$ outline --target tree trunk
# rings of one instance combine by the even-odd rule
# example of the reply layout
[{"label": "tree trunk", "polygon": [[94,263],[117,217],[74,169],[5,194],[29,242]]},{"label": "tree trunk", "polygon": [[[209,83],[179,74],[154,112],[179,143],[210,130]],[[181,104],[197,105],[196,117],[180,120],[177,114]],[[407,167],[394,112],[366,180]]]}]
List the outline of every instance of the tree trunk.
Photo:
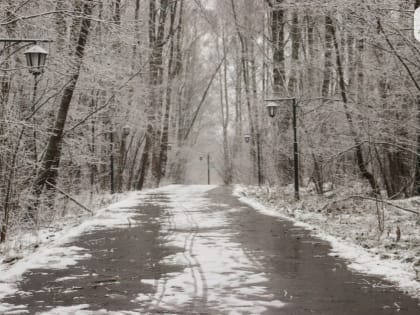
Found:
[{"label": "tree trunk", "polygon": [[[65,17],[66,16],[62,13],[58,13],[55,18],[56,20],[56,26],[57,34],[56,38],[57,46],[57,51],[63,51],[65,47],[65,43],[67,27]],[[63,0],[56,0],[56,9],[57,11],[61,11],[65,9],[65,1]]]},{"label": "tree trunk", "polygon": [[[81,27],[75,51],[76,61],[71,78],[71,81],[64,90],[56,120],[54,126],[53,133],[49,139],[42,162],[42,166],[36,179],[34,185],[35,198],[39,198],[45,185],[51,184],[55,185],[61,156],[63,135],[68,112],[75,88],[79,77],[80,69],[82,64],[91,24],[92,4],[93,0],[86,0],[83,9],[83,18],[81,23]],[[33,209],[30,215],[34,216]]]},{"label": "tree trunk", "polygon": [[346,118],[349,125],[350,133],[353,138],[354,142],[356,146],[356,158],[358,167],[362,175],[369,183],[375,195],[379,195],[379,188],[374,177],[372,173],[367,170],[364,160],[363,156],[362,145],[359,137],[357,133],[354,125],[354,121],[353,116],[349,109],[348,104],[348,100],[346,84],[345,82],[343,68],[341,57],[341,53],[339,49],[338,41],[335,28],[333,25],[332,32],[332,37],[335,50],[336,58],[336,62],[342,99]]},{"label": "tree trunk", "polygon": [[[415,157],[415,169],[413,193],[415,195],[420,195],[420,96],[417,96],[416,102],[417,104],[417,124],[416,141],[417,153]],[[420,7],[420,0],[415,0],[414,4],[416,9]]]},{"label": "tree trunk", "polygon": [[[271,32],[273,47],[273,92],[277,94],[284,90],[285,86],[285,72],[284,63],[285,59],[284,44],[284,25],[285,21],[284,16],[284,10],[279,8],[272,8],[271,25]],[[275,4],[279,5],[283,3],[283,0],[276,0]]]},{"label": "tree trunk", "polygon": [[176,41],[174,35],[174,26],[177,9],[177,3],[176,1],[171,4],[170,25],[169,31],[170,41],[170,49],[168,65],[168,79],[166,93],[166,98],[163,122],[162,136],[160,156],[160,161],[159,163],[161,168],[159,182],[166,174],[168,156],[169,127],[170,119],[170,114],[172,99],[172,91],[174,80],[179,74],[180,69],[183,67],[178,64],[182,62],[180,53],[181,49],[181,44],[180,40],[181,36],[183,19],[183,1],[181,1],[181,6],[179,12],[179,18],[177,30],[177,36]]},{"label": "tree trunk", "polygon": [[150,79],[149,83],[151,88],[151,96],[150,105],[154,110],[153,121],[155,126],[153,131],[152,160],[152,181],[154,186],[158,186],[161,178],[161,171],[160,158],[161,144],[162,112],[163,96],[162,90],[164,66],[163,63],[163,47],[165,43],[165,27],[168,10],[169,0],[161,0],[160,3],[158,23],[156,32],[153,37],[152,55],[150,65]]},{"label": "tree trunk", "polygon": [[[161,174],[160,159],[161,128],[162,104],[162,93],[158,90],[161,86],[163,81],[163,51],[165,31],[165,27],[168,8],[168,0],[160,0],[159,15],[156,14],[156,9],[155,0],[149,0],[149,47],[150,51],[149,72],[150,102],[147,110],[148,124],[145,143],[145,147],[142,156],[140,167],[140,176],[137,185],[137,189],[142,189],[144,184],[145,176],[151,166],[153,185],[158,186]],[[151,158],[151,164],[149,160]]]}]

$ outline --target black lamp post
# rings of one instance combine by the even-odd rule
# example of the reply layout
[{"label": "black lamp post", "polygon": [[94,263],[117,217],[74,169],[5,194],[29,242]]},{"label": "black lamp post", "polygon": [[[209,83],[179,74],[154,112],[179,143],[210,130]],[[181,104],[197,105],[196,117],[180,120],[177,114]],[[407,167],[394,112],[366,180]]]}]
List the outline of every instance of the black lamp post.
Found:
[{"label": "black lamp post", "polygon": [[292,101],[293,111],[293,127],[294,139],[293,143],[294,159],[294,177],[295,199],[298,200],[300,199],[299,192],[299,169],[298,150],[297,127],[297,113],[296,115],[297,103],[296,98],[277,98],[275,99],[266,100],[267,104],[266,106],[268,113],[271,118],[275,117],[277,110],[280,106],[279,102],[280,103],[288,102]]},{"label": "black lamp post", "polygon": [[[258,181],[258,185],[261,186],[263,179],[262,180],[261,161],[261,155],[260,138],[260,134],[258,131],[256,135],[257,137],[256,141],[257,147],[257,163]],[[244,137],[245,142],[248,143],[250,142],[251,136],[250,134],[245,134]]]},{"label": "black lamp post", "polygon": [[[36,95],[37,93],[38,81],[37,77],[42,73],[43,73],[46,60],[48,52],[38,45],[35,44],[27,50],[24,53],[26,57],[27,65],[29,68],[29,72],[34,75],[34,80],[32,100],[31,110],[33,114],[35,111]],[[36,141],[37,137],[35,127],[33,133],[32,151],[35,164],[37,161],[37,148]],[[36,124],[34,120],[34,125]]]},{"label": "black lamp post", "polygon": [[114,171],[114,131],[112,127],[109,130],[109,139],[110,161],[110,193],[113,194],[115,193]]},{"label": "black lamp post", "polygon": [[123,177],[123,173],[126,159],[126,155],[127,151],[126,146],[126,141],[131,131],[131,127],[129,125],[125,125],[122,129],[121,146],[120,148],[119,159],[118,173],[117,186],[118,192],[122,192]]},{"label": "black lamp post", "polygon": [[[211,178],[210,161],[210,154],[207,154],[207,182],[209,186],[211,182]],[[201,161],[203,161],[204,157],[202,156],[200,156],[199,159]]]},{"label": "black lamp post", "polygon": [[210,185],[210,154],[207,154],[207,173],[208,185]]}]

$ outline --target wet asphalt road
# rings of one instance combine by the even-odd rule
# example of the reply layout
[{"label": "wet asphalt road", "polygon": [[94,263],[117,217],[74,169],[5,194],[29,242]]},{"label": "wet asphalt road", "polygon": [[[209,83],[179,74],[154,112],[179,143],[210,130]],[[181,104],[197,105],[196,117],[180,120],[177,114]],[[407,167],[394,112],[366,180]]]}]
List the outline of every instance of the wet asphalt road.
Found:
[{"label": "wet asphalt road", "polygon": [[[41,313],[60,306],[89,305],[86,309],[98,314],[130,314],[174,314],[326,314],[331,315],[420,314],[420,307],[417,301],[397,291],[388,283],[377,278],[352,273],[347,269],[343,260],[328,255],[330,248],[328,244],[310,236],[308,231],[295,227],[289,222],[260,214],[232,196],[230,188],[217,188],[203,195],[211,205],[182,207],[180,203],[170,207],[171,196],[164,192],[149,194],[144,202],[137,207],[136,223],[129,226],[86,234],[67,246],[80,246],[93,256],[65,270],[32,270],[24,275],[24,280],[19,285],[20,292],[0,302],[26,306],[30,314]],[[222,269],[213,270],[219,256]],[[181,256],[185,259],[169,259]],[[215,224],[206,224],[215,219]],[[179,284],[184,277],[184,285]]]}]

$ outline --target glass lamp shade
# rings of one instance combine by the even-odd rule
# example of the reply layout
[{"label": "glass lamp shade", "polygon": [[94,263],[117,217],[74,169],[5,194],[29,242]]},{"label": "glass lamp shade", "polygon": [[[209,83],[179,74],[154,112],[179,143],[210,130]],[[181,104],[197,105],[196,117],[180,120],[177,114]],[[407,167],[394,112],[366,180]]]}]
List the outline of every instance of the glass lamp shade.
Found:
[{"label": "glass lamp shade", "polygon": [[127,125],[123,127],[123,134],[124,136],[128,136],[129,135],[131,130],[130,126]]},{"label": "glass lamp shade", "polygon": [[43,68],[45,65],[48,52],[41,47],[37,45],[35,45],[30,48],[24,53],[26,57],[27,65],[29,68],[30,73],[37,75],[43,72]]},{"label": "glass lamp shade", "polygon": [[279,106],[278,104],[274,102],[270,102],[270,103],[266,105],[267,110],[269,115],[269,117],[274,118],[276,114],[277,110]]}]

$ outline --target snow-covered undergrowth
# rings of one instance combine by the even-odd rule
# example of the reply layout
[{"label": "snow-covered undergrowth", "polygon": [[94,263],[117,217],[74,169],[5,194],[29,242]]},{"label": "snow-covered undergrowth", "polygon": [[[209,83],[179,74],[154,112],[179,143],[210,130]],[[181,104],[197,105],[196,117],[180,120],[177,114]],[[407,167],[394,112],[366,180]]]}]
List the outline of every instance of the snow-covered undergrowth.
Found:
[{"label": "snow-covered undergrowth", "polygon": [[[297,225],[311,230],[314,235],[329,242],[332,247],[331,255],[337,255],[347,260],[350,268],[358,272],[381,276],[412,296],[420,299],[420,219],[418,215],[370,200],[342,198],[344,194],[349,196],[349,192],[331,192],[322,197],[304,190],[301,193],[301,202],[294,202],[290,188],[249,187],[237,185],[233,194],[239,197],[241,201],[250,205],[259,211],[269,215],[285,218],[291,220]],[[407,200],[391,201],[395,205],[411,209],[418,209],[420,204],[420,198],[412,198]],[[379,229],[378,213],[383,215],[383,225]]]},{"label": "snow-covered undergrowth", "polygon": [[[21,280],[24,273],[30,270],[38,268],[57,269],[62,269],[75,264],[80,260],[91,256],[84,249],[74,246],[64,246],[85,232],[101,229],[107,229],[111,227],[125,226],[129,224],[129,218],[136,215],[130,207],[137,205],[141,199],[141,194],[134,192],[107,197],[98,198],[98,203],[93,208],[93,215],[75,216],[68,216],[54,222],[51,226],[39,229],[30,233],[24,233],[11,235],[7,242],[1,245],[0,260],[0,300],[6,296],[17,291],[16,282]],[[124,200],[105,207],[103,203],[109,203],[124,198]],[[9,307],[0,303],[0,313]]]},{"label": "snow-covered undergrowth", "polygon": [[51,242],[55,237],[56,233],[78,225],[105,207],[127,197],[128,193],[114,194],[105,193],[107,194],[98,194],[91,196],[88,194],[77,195],[76,200],[87,207],[94,212],[91,214],[77,205],[67,199],[57,198],[54,213],[50,210],[45,214],[41,213],[40,216],[41,217],[39,226],[29,226],[23,222],[19,216],[14,216],[8,230],[6,242],[0,245],[0,263],[5,259],[16,257],[22,257],[32,252],[43,244]]}]

